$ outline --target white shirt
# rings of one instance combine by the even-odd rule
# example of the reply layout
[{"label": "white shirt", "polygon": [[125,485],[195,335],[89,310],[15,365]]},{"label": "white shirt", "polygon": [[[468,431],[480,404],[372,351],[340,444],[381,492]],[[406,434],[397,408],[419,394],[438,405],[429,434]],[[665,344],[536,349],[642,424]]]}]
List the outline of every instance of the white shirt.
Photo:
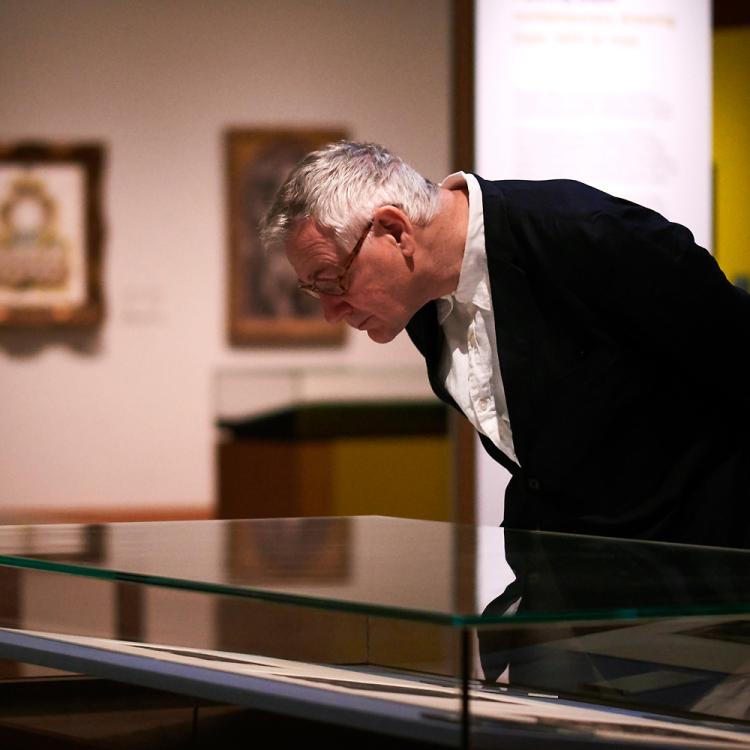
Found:
[{"label": "white shirt", "polygon": [[440,186],[449,189],[469,188],[469,214],[465,249],[457,287],[453,293],[437,300],[439,322],[443,329],[446,341],[440,365],[440,377],[447,390],[475,428],[490,439],[499,449],[517,463],[498,355],[485,246],[482,194],[476,178],[462,171],[447,176]]}]

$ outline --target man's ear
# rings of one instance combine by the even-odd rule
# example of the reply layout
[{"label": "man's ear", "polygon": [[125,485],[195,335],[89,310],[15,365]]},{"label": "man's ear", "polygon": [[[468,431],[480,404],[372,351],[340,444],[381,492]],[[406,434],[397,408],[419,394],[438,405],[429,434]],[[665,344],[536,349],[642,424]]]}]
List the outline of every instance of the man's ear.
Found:
[{"label": "man's ear", "polygon": [[373,214],[373,229],[376,234],[389,235],[405,256],[410,257],[414,252],[414,228],[411,221],[401,208],[390,205],[378,207]]}]

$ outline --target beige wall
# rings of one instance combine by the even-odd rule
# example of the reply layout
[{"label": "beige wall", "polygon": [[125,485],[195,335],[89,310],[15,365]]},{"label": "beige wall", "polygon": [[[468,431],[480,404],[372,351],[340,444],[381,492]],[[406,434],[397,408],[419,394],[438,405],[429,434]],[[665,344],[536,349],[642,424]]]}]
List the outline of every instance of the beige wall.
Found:
[{"label": "beige wall", "polygon": [[449,169],[449,0],[215,0],[4,0],[0,5],[0,142],[32,137],[63,140],[104,139],[109,146],[105,199],[107,226],[105,289],[108,314],[96,343],[83,353],[64,343],[38,345],[38,340],[0,333],[0,519],[14,509],[152,509],[190,505],[208,511],[213,501],[213,377],[218,368],[327,364],[385,364],[417,364],[419,359],[404,335],[385,350],[354,333],[340,350],[231,350],[224,341],[224,222],[222,132],[226,126],[303,125],[343,125],[356,138],[380,141],[392,147],[430,177],[440,179]]}]

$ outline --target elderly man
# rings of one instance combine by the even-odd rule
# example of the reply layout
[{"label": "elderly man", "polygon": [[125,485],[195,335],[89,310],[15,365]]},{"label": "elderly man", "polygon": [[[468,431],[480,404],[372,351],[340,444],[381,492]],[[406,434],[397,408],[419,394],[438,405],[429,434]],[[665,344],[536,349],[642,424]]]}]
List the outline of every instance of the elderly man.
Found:
[{"label": "elderly man", "polygon": [[344,321],[383,344],[405,329],[425,358],[431,387],[442,400],[461,410],[477,430],[487,451],[513,475],[506,491],[505,526],[715,545],[750,546],[750,296],[728,282],[709,253],[695,244],[691,232],[648,209],[571,180],[489,182],[473,174],[456,173],[437,186],[379,145],[341,142],[309,154],[292,170],[261,225],[265,246],[283,246],[303,291],[318,297],[329,322]]}]

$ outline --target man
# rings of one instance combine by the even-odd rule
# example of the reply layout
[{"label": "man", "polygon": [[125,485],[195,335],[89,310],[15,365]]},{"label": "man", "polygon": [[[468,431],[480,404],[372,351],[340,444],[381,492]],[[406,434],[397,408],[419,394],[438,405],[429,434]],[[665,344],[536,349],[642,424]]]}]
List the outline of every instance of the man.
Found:
[{"label": "man", "polygon": [[264,220],[261,232],[266,246],[281,244],[300,281],[300,289],[318,297],[329,322],[344,321],[383,344],[405,329],[426,360],[431,387],[442,400],[460,409],[476,428],[487,451],[513,474],[506,493],[505,526],[716,545],[750,546],[750,296],[728,282],[709,253],[697,246],[688,230],[647,209],[571,180],[488,182],[472,174],[456,173],[436,186],[379,145],[342,142],[309,154],[293,169]]}]

